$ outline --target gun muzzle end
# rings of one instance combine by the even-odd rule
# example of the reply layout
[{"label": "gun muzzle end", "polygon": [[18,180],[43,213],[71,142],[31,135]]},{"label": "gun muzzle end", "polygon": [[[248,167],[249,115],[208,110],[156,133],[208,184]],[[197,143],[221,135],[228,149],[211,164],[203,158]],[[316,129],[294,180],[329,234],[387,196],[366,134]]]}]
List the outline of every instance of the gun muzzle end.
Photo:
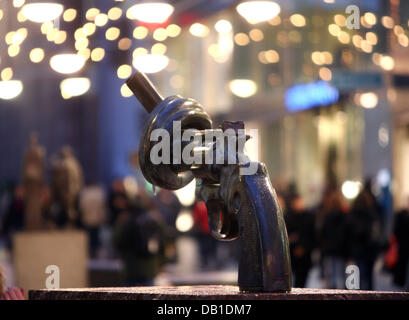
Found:
[{"label": "gun muzzle end", "polygon": [[154,86],[144,73],[138,71],[129,78],[126,83],[129,88],[133,93],[140,103],[141,103],[148,113],[151,113],[156,106],[162,101],[163,101],[163,97],[162,97]]}]

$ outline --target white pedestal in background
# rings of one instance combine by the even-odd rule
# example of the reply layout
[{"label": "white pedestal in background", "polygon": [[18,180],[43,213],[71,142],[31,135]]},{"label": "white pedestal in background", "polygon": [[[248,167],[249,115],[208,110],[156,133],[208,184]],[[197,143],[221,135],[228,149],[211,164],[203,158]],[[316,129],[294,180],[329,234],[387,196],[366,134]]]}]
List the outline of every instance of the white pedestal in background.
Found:
[{"label": "white pedestal in background", "polygon": [[88,243],[87,234],[82,231],[47,231],[43,232],[25,232],[17,233],[13,239],[13,262],[15,269],[15,278],[16,286],[24,288],[26,291],[30,289],[40,289],[46,287],[46,279],[51,275],[46,273],[47,266],[54,265],[58,266],[59,270],[61,288],[79,288],[88,286],[87,275],[88,249]]}]

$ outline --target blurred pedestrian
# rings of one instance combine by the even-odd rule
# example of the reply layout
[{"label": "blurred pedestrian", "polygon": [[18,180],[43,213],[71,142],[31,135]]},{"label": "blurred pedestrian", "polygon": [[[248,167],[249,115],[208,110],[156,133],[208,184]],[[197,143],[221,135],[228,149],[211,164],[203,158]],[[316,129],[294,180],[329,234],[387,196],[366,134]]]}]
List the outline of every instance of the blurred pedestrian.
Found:
[{"label": "blurred pedestrian", "polygon": [[6,290],[5,286],[6,286],[5,272],[3,267],[1,265],[0,268],[0,299],[3,296]]},{"label": "blurred pedestrian", "polygon": [[323,266],[323,275],[328,287],[334,289],[344,289],[345,260],[347,253],[347,209],[343,200],[343,196],[339,191],[335,191],[328,196],[323,208],[324,213],[321,231],[319,235],[319,244]]},{"label": "blurred pedestrian", "polygon": [[110,211],[110,217],[109,221],[112,227],[115,225],[117,218],[120,214],[125,212],[129,212],[130,208],[130,202],[127,194],[125,188],[124,183],[122,179],[115,179],[112,183],[108,199],[108,204]]},{"label": "blurred pedestrian", "polygon": [[[324,221],[328,212],[328,207],[330,206],[332,195],[338,189],[334,183],[329,182],[324,189],[322,199],[318,206],[314,208],[315,218],[315,232],[318,241],[322,231]],[[322,253],[322,250],[318,250],[319,255],[317,258],[317,263],[319,267],[319,279],[325,282],[328,282],[328,276],[324,273],[326,269],[324,265],[324,261]]]},{"label": "blurred pedestrian", "polygon": [[193,214],[194,224],[196,232],[196,237],[198,242],[200,255],[201,259],[201,267],[206,270],[214,268],[217,266],[217,248],[218,244],[217,240],[213,238],[210,234],[207,212],[207,208],[205,202],[201,201],[197,201],[194,205],[193,210]]},{"label": "blurred pedestrian", "polygon": [[147,286],[154,284],[154,279],[158,274],[163,263],[164,245],[164,232],[163,223],[146,207],[140,202],[136,202],[128,211],[121,211],[116,219],[113,238],[114,246],[118,252],[124,264],[124,278],[126,286]]},{"label": "blurred pedestrian", "polygon": [[14,190],[10,204],[3,221],[3,231],[6,241],[7,247],[11,250],[12,242],[12,238],[15,232],[23,230],[25,225],[25,205],[24,188],[21,186],[17,186]]},{"label": "blurred pedestrian", "polygon": [[90,255],[93,259],[97,255],[100,244],[100,238],[99,236],[100,230],[106,219],[105,199],[105,195],[104,191],[101,186],[94,185],[92,186],[88,186],[83,189],[80,195],[79,204],[81,221],[81,225],[85,227],[88,232],[89,236],[89,247]]},{"label": "blurred pedestrian", "polygon": [[293,285],[296,287],[301,288],[305,287],[309,271],[312,265],[311,254],[314,248],[315,242],[314,217],[310,212],[306,210],[304,202],[302,198],[299,194],[295,193],[289,201],[288,211],[285,217],[290,245],[291,262],[295,280]]},{"label": "blurred pedestrian", "polygon": [[165,224],[166,241],[165,246],[165,254],[167,262],[176,262],[177,257],[176,254],[176,241],[178,233],[176,226],[176,221],[182,206],[177,197],[172,191],[161,188],[155,199],[156,206]]},{"label": "blurred pedestrian", "polygon": [[3,234],[2,229],[3,231],[3,227],[4,219],[6,216],[12,201],[15,188],[15,184],[11,181],[7,181],[4,186],[0,189],[0,241]]},{"label": "blurred pedestrian", "polygon": [[394,282],[396,285],[409,291],[409,207],[402,210],[396,214],[394,225],[394,234],[397,244],[397,259],[396,264],[393,269],[394,278]]},{"label": "blurred pedestrian", "polygon": [[373,290],[373,268],[377,257],[382,246],[382,235],[380,219],[373,197],[366,189],[362,190],[354,201],[352,205],[348,220],[347,232],[348,250],[348,256],[352,263],[354,263],[358,266],[360,273],[360,289],[367,290]]}]

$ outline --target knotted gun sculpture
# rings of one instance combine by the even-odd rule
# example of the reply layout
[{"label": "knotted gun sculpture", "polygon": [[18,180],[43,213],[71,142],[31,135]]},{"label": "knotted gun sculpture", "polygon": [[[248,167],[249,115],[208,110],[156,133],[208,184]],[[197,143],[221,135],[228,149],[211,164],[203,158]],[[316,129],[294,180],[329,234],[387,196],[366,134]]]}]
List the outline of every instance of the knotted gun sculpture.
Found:
[{"label": "knotted gun sculpture", "polygon": [[150,115],[143,132],[139,147],[140,167],[145,178],[155,186],[172,190],[182,188],[195,178],[199,187],[199,197],[206,203],[211,234],[217,239],[224,241],[239,239],[240,245],[238,284],[241,291],[254,292],[286,292],[291,290],[291,268],[287,233],[282,211],[264,164],[250,161],[243,153],[244,143],[250,137],[245,134],[243,122],[223,122],[221,128],[213,129],[211,119],[198,102],[192,99],[186,99],[179,96],[171,96],[164,100],[144,74],[137,72],[128,79],[126,83],[139,101]]}]

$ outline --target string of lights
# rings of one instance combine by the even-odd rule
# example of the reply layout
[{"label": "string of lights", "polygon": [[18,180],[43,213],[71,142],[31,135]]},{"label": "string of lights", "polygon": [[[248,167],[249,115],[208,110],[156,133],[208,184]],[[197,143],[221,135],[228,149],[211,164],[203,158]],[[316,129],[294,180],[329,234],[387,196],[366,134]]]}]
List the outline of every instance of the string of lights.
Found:
[{"label": "string of lights", "polygon": [[[31,28],[37,27],[49,42],[61,47],[61,53],[50,56],[43,47],[32,47],[28,53],[30,61],[34,64],[44,63],[48,59],[50,67],[56,72],[67,76],[78,72],[88,63],[99,63],[105,58],[106,52],[102,45],[94,46],[93,39],[100,28],[105,35],[105,40],[115,44],[112,49],[130,53],[133,63],[117,65],[117,76],[125,80],[132,72],[132,67],[146,73],[159,73],[170,65],[171,55],[165,42],[184,34],[203,39],[215,32],[219,35],[217,43],[210,44],[207,51],[216,63],[224,63],[231,59],[234,47],[246,47],[252,42],[264,43],[266,39],[263,29],[283,27],[277,33],[277,47],[261,49],[256,57],[263,65],[280,63],[280,48],[299,44],[303,37],[297,30],[319,24],[298,13],[294,13],[288,16],[286,12],[282,12],[278,4],[272,1],[247,1],[238,4],[235,11],[248,22],[248,32],[235,32],[233,24],[226,19],[220,19],[213,25],[208,25],[203,21],[192,22],[186,30],[176,23],[171,23],[174,7],[168,2],[142,2],[124,9],[121,2],[115,1],[113,6],[106,12],[94,7],[81,12],[73,8],[65,8],[62,4],[51,2],[12,0],[15,14],[21,27],[15,30],[8,30],[4,40],[7,46],[7,53],[10,59],[16,59],[23,54],[21,47],[23,43],[30,36]],[[360,22],[363,27],[359,30],[351,30],[347,28],[345,14],[336,13],[333,17],[333,21],[326,26],[330,35],[337,39],[340,45],[345,47],[341,58],[346,65],[351,64],[352,50],[359,54],[370,54],[374,64],[387,72],[393,70],[395,65],[393,57],[376,51],[379,27],[389,32],[399,46],[405,47],[409,46],[408,30],[403,25],[397,24],[391,16],[382,16],[379,20],[373,12],[365,12],[361,17]],[[0,99],[13,99],[23,91],[23,82],[13,78],[13,69],[9,66],[1,66]],[[334,61],[333,53],[322,48],[311,52],[310,59],[317,68],[317,75],[322,80],[331,82],[332,76],[331,66]],[[86,93],[91,86],[90,79],[83,77],[64,78],[60,83],[61,95],[66,99]],[[232,93],[240,97],[249,97],[257,92],[257,83],[250,79],[231,79],[229,86]],[[119,23],[125,19],[131,20],[135,25],[131,37],[126,36]],[[60,28],[85,17],[84,22],[73,34]],[[360,95],[359,100],[363,106],[373,106],[373,95]],[[120,90],[124,97],[132,96],[130,90],[123,86]],[[67,43],[67,39],[74,39],[73,47]],[[0,9],[0,23],[5,13]],[[154,45],[145,46],[153,41]],[[142,44],[135,48],[133,44]],[[333,1],[323,1],[329,4]]]}]

